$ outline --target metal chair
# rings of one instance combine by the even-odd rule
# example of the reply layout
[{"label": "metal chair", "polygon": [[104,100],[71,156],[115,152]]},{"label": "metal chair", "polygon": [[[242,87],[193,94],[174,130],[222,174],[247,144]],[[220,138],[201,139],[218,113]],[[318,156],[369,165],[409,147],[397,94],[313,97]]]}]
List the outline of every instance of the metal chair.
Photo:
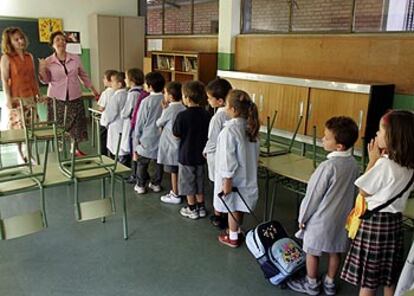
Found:
[{"label": "metal chair", "polygon": [[[23,164],[4,167],[0,167],[0,196],[6,196],[29,191],[39,190],[40,196],[40,209],[34,212],[28,212],[8,218],[0,219],[0,239],[6,240],[20,237],[40,231],[47,227],[47,221],[45,208],[44,191],[43,183],[45,178],[46,172],[48,153],[49,143],[47,140],[45,148],[43,165],[33,165],[31,161],[31,149],[28,148],[28,159],[30,160]],[[33,131],[27,128],[23,119],[23,127],[26,147],[29,147],[35,139],[28,137]],[[24,115],[23,109],[21,107],[22,119]]]}]

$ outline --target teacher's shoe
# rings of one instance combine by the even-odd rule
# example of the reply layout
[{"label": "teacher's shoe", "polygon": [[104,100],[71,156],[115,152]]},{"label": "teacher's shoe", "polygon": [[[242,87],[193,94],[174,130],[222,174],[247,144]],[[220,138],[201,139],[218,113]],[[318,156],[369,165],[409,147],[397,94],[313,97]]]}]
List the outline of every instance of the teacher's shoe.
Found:
[{"label": "teacher's shoe", "polygon": [[87,155],[87,154],[78,149],[76,150],[75,151],[75,157],[82,157]]}]

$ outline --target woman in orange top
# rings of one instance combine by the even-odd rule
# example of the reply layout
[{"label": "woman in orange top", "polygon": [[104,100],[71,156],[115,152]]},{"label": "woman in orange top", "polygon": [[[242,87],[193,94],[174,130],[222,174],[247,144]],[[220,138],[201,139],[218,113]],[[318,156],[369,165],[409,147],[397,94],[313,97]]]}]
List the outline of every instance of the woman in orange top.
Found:
[{"label": "woman in orange top", "polygon": [[[0,63],[2,84],[6,99],[6,105],[9,111],[8,129],[18,129],[22,128],[22,121],[20,109],[20,104],[19,100],[22,99],[24,112],[27,124],[31,120],[30,116],[34,116],[37,121],[36,100],[39,94],[39,90],[35,72],[33,57],[30,53],[26,51],[28,45],[28,41],[27,37],[21,29],[17,27],[9,27],[4,30],[2,34],[2,51],[3,55]],[[22,145],[20,143],[18,146],[20,156],[25,159],[22,149]],[[33,113],[29,112],[33,107]]]}]

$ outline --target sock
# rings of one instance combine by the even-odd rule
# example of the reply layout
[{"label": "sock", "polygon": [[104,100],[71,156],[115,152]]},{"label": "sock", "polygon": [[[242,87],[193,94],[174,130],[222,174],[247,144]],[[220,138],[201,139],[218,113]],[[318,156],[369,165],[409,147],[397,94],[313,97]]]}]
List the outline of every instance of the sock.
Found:
[{"label": "sock", "polygon": [[195,204],[193,205],[188,205],[189,209],[192,211],[194,211],[196,209],[196,205]]},{"label": "sock", "polygon": [[317,279],[313,278],[311,278],[308,276],[306,276],[307,280],[310,284],[315,285],[317,284]]},{"label": "sock", "polygon": [[326,274],[324,281],[325,283],[329,284],[333,284],[334,283],[334,279],[331,278],[327,275]]},{"label": "sock", "polygon": [[203,202],[199,203],[197,203],[197,207],[200,208],[205,208],[205,203]]},{"label": "sock", "polygon": [[229,236],[230,240],[238,240],[238,234],[237,230],[236,232],[234,232],[230,230],[229,231]]}]

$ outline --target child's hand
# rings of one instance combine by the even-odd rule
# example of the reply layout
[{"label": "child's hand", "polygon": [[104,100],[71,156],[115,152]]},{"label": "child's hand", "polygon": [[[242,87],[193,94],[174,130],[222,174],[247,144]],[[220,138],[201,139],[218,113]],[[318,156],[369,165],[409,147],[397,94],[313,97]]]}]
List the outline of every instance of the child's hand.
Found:
[{"label": "child's hand", "polygon": [[381,156],[381,152],[377,142],[376,139],[372,139],[368,145],[367,149],[368,151],[369,161],[373,163],[375,163]]},{"label": "child's hand", "polygon": [[299,229],[303,230],[304,228],[305,230],[305,224],[301,223],[298,224]]},{"label": "child's hand", "polygon": [[202,153],[203,156],[206,160],[207,158],[207,154],[206,153]]},{"label": "child's hand", "polygon": [[227,195],[232,192],[232,179],[230,178],[225,178],[223,181],[222,188],[222,192],[223,190],[224,195]]}]

